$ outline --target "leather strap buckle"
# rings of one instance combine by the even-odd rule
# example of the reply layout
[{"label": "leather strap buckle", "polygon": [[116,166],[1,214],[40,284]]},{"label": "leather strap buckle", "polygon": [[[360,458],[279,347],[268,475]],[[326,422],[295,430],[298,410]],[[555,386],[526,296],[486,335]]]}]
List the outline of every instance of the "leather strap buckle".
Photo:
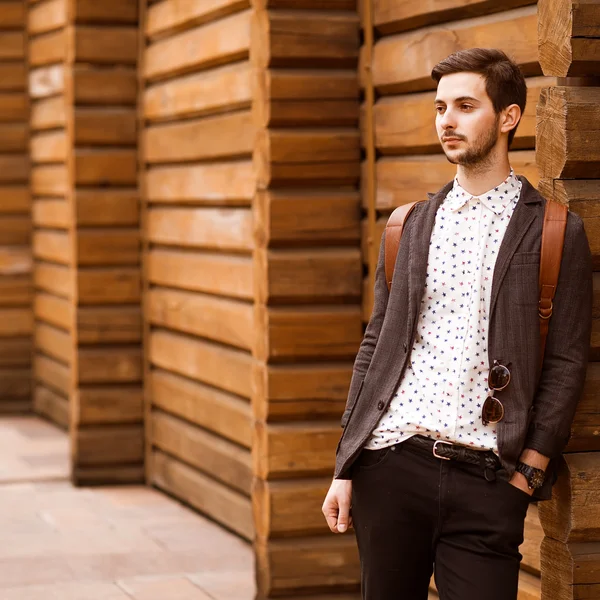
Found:
[{"label": "leather strap buckle", "polygon": [[451,460],[450,458],[441,456],[437,453],[437,445],[439,444],[443,444],[451,446],[453,446],[454,445],[450,442],[439,440],[434,443],[432,451],[434,457],[435,457],[442,460]]},{"label": "leather strap buckle", "polygon": [[548,307],[542,307],[542,301],[540,301],[539,306],[539,317],[546,320],[551,318],[553,311],[553,302],[554,301],[550,300],[550,306]]}]

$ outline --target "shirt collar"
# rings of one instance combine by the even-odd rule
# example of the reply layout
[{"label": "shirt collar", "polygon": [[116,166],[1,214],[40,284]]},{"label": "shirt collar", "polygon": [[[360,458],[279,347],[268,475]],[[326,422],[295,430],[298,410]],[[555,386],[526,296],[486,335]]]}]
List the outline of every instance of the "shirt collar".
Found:
[{"label": "shirt collar", "polygon": [[455,178],[453,187],[448,194],[444,202],[447,208],[453,211],[461,209],[471,198],[478,198],[480,202],[499,216],[505,209],[518,195],[521,188],[521,184],[511,168],[509,176],[498,186],[476,197],[469,193],[461,187],[458,181],[458,177]]}]

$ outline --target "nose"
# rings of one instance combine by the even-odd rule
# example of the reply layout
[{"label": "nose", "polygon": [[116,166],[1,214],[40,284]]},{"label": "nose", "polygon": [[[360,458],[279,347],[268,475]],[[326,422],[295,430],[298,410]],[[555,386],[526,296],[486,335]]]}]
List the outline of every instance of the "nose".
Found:
[{"label": "nose", "polygon": [[440,117],[440,122],[439,120],[440,127],[444,130],[451,129],[455,129],[456,123],[454,118],[454,114],[452,110],[448,108],[444,112]]}]

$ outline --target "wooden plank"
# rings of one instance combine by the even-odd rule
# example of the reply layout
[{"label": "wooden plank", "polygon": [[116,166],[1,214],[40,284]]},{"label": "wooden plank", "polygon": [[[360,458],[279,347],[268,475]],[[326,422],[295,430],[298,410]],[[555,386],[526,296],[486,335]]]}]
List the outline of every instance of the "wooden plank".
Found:
[{"label": "wooden plank", "polygon": [[[597,182],[593,179],[587,180],[558,180],[544,179],[540,181],[539,190],[545,197],[568,205],[570,209],[582,218],[590,246],[594,269],[600,269],[600,213],[597,209],[597,203],[600,199]],[[600,358],[599,350],[595,348],[592,353]],[[600,339],[597,343],[592,342],[593,348],[600,346]],[[594,356],[593,360],[598,360]]]},{"label": "wooden plank", "polygon": [[[435,92],[424,92],[393,97],[384,97],[375,104],[374,111],[375,144],[381,154],[423,154],[440,152],[440,144],[435,125],[435,112],[434,108]],[[556,85],[556,78],[535,77],[527,79],[528,91],[526,108],[511,146],[512,149],[531,149],[535,148],[536,122],[536,108],[542,88]],[[363,114],[362,123],[362,132],[363,146],[366,134]],[[405,118],[410,114],[410,119]]]},{"label": "wooden plank", "polygon": [[272,540],[257,540],[254,546],[255,550],[258,593],[266,597],[294,592],[299,593],[306,591],[333,589],[358,589],[360,581],[360,564],[355,536],[346,535],[338,535]]},{"label": "wooden plank", "polygon": [[439,23],[445,23],[455,20],[480,16],[534,3],[532,0],[505,0],[498,2],[491,0],[424,0],[420,2],[415,2],[411,0],[373,0],[373,23],[378,33],[385,35],[422,27]]},{"label": "wooden plank", "polygon": [[35,287],[52,293],[65,298],[71,298],[73,291],[73,283],[69,267],[46,263],[36,262],[33,272],[33,276]]},{"label": "wooden plank", "polygon": [[248,300],[253,299],[253,260],[249,257],[202,253],[193,253],[178,251],[152,249],[146,257],[146,265],[148,281],[155,284],[195,291],[210,293]]},{"label": "wooden plank", "polygon": [[57,359],[66,364],[71,364],[73,353],[72,342],[69,333],[61,329],[42,323],[37,323],[35,327],[34,336],[35,344],[36,348],[49,356]]},{"label": "wooden plank", "polygon": [[246,448],[251,448],[252,440],[252,416],[249,402],[213,387],[198,383],[159,369],[153,369],[150,373],[151,383],[152,403],[155,407],[207,429]]},{"label": "wooden plank", "polygon": [[66,100],[64,96],[60,95],[36,101],[31,105],[30,126],[33,131],[48,129],[54,129],[66,126]]},{"label": "wooden plank", "polygon": [[555,600],[562,600],[594,598],[600,594],[600,583],[598,579],[598,570],[600,566],[600,543],[596,542],[571,544],[564,544],[556,540],[545,538],[542,547],[542,567],[544,574],[541,591],[543,598],[551,598]]},{"label": "wooden plank", "polygon": [[33,346],[31,336],[10,339],[2,338],[0,345],[0,367],[29,367],[31,363],[31,358]]},{"label": "wooden plank", "polygon": [[73,6],[73,21],[79,24],[84,23],[112,24],[123,23],[137,24],[138,16],[138,6],[136,2],[119,0],[103,0],[103,2],[98,2],[95,0],[77,0]]},{"label": "wooden plank", "polygon": [[180,419],[158,411],[153,411],[151,424],[153,445],[177,459],[199,470],[205,474],[238,491],[245,495],[250,496],[252,480],[252,469],[250,451],[217,436],[210,432],[191,425]]},{"label": "wooden plank", "polygon": [[56,64],[49,66],[35,68],[29,71],[29,94],[32,99],[37,99],[44,98],[63,93],[65,80],[65,66],[61,64]]},{"label": "wooden plank", "polygon": [[122,146],[135,145],[137,141],[136,120],[136,112],[133,108],[109,107],[98,108],[94,107],[79,107],[74,109],[74,120],[73,127],[74,143],[78,145],[117,145]]},{"label": "wooden plank", "polygon": [[138,229],[122,228],[109,229],[105,228],[89,229],[78,229],[76,240],[77,248],[77,264],[84,266],[94,266],[125,265],[138,264],[140,259],[140,233]]},{"label": "wooden plank", "polygon": [[29,368],[21,368],[9,367],[10,368],[0,369],[0,398],[7,400],[29,398],[31,394],[31,372]]},{"label": "wooden plank", "polygon": [[[213,113],[250,108],[252,100],[252,74],[249,60],[178,78],[148,87],[144,92],[143,107],[145,119],[153,121],[187,117],[208,115]],[[200,88],[202,93],[197,93]]]},{"label": "wooden plank", "polygon": [[30,142],[30,151],[32,161],[37,164],[44,163],[53,163],[66,162],[67,156],[67,134],[65,130],[59,130],[46,133],[37,133],[32,136]]},{"label": "wooden plank", "polygon": [[154,287],[148,290],[145,305],[145,317],[149,323],[206,338],[248,350],[252,348],[254,333],[254,316],[252,304],[220,298],[214,296]]},{"label": "wooden plank", "polygon": [[77,288],[78,299],[80,305],[93,304],[97,305],[108,304],[112,305],[132,303],[139,304],[141,294],[140,267],[97,268],[82,268],[78,269]]},{"label": "wooden plank", "polygon": [[332,302],[347,298],[357,299],[361,296],[362,270],[359,248],[327,248],[316,250],[312,249],[300,250],[260,250],[255,253],[255,260],[257,295],[260,301],[269,302]]},{"label": "wooden plank", "polygon": [[129,343],[141,342],[142,334],[142,323],[141,308],[137,306],[112,306],[108,307],[85,307],[77,310],[77,327],[79,344],[96,344]]},{"label": "wooden plank", "polygon": [[539,505],[540,519],[546,536],[550,537],[564,543],[582,543],[588,541],[596,541],[600,539],[600,504],[596,501],[600,476],[600,453],[594,452],[565,454],[558,464],[558,480],[554,487],[552,499]]},{"label": "wooden plank", "polygon": [[247,10],[154,43],[147,47],[144,58],[143,76],[148,80],[154,80],[168,76],[180,75],[193,70],[205,69],[248,58],[250,43],[250,27],[251,11]]},{"label": "wooden plank", "polygon": [[295,187],[299,188],[310,187],[331,187],[338,188],[344,186],[356,186],[359,179],[360,168],[356,161],[337,162],[333,161],[320,161],[301,163],[269,163],[268,156],[260,149],[255,155],[257,159],[257,180],[259,188],[264,189],[271,187]]},{"label": "wooden plank", "polygon": [[535,6],[530,6],[488,16],[465,20],[427,28],[412,32],[382,38],[374,45],[373,64],[373,81],[378,92],[382,94],[395,94],[435,89],[436,85],[430,75],[432,66],[455,51],[481,45],[481,40],[485,40],[485,46],[497,48],[508,52],[521,67],[526,75],[537,75],[541,74],[538,62],[537,39],[537,19]]},{"label": "wooden plank", "polygon": [[144,159],[150,163],[167,163],[197,160],[221,160],[225,158],[238,158],[252,153],[254,145],[255,128],[250,110],[230,114],[208,117],[202,119],[173,124],[151,126],[145,130]]},{"label": "wooden plank", "polygon": [[252,214],[250,209],[242,208],[151,208],[146,214],[146,237],[151,242],[157,244],[173,245],[227,251],[251,251],[254,245]]},{"label": "wooden plank", "polygon": [[35,296],[33,309],[33,313],[38,321],[42,321],[68,331],[72,328],[72,305],[67,299],[43,292],[38,292]]},{"label": "wooden plank", "polygon": [[591,362],[588,367],[582,396],[578,404],[576,413],[571,426],[571,437],[567,445],[566,452],[579,452],[600,451],[600,410],[598,400],[598,384],[600,381],[600,363]]},{"label": "wooden plank", "polygon": [[257,326],[255,356],[261,360],[271,360],[315,358],[340,359],[355,357],[363,335],[363,330],[360,305],[325,307],[317,306],[289,308],[285,307],[272,307],[256,306],[258,326]]},{"label": "wooden plank", "polygon": [[43,230],[36,230],[33,234],[33,255],[37,258],[66,265],[70,264],[72,257],[71,243],[67,232]]},{"label": "wooden plank", "polygon": [[125,387],[121,385],[117,387],[80,387],[77,391],[74,399],[73,412],[73,421],[75,425],[80,426],[138,423],[143,421],[143,395],[141,387]]},{"label": "wooden plank", "polygon": [[255,198],[254,215],[257,242],[260,247],[290,245],[329,243],[335,241],[342,243],[355,242],[360,238],[359,217],[360,194],[352,190],[340,191],[284,190],[286,191],[258,191]]},{"label": "wooden plank", "polygon": [[206,341],[161,330],[156,330],[151,333],[149,343],[149,358],[153,365],[205,383],[247,398],[251,397],[252,357],[247,353],[239,350],[235,350]]},{"label": "wooden plank", "polygon": [[202,165],[187,165],[149,168],[142,176],[145,180],[146,198],[147,202],[175,203],[198,203],[220,205],[250,205],[256,187],[256,175],[251,161],[232,161],[223,163],[213,163]]},{"label": "wooden plank", "polygon": [[249,498],[200,473],[194,469],[179,462],[158,451],[154,451],[151,456],[152,464],[152,483],[161,489],[181,499],[203,513],[237,533],[248,540],[252,540],[254,536],[251,505]]},{"label": "wooden plank", "polygon": [[600,89],[593,87],[553,87],[542,91],[538,108],[538,123],[537,136],[546,142],[540,145],[536,156],[541,177],[553,179],[564,178],[577,178],[590,179],[600,177],[600,149],[595,142],[598,125],[597,117],[600,110]]},{"label": "wooden plank", "polygon": [[70,216],[69,206],[66,200],[58,199],[36,199],[33,203],[32,218],[33,224],[38,227],[65,229],[69,228],[71,219]]},{"label": "wooden plank", "polygon": [[347,362],[305,363],[275,365],[262,363],[256,364],[253,370],[253,410],[256,419],[263,421],[275,421],[295,419],[317,419],[321,418],[339,419],[345,405],[352,374],[352,361]]},{"label": "wooden plank", "polygon": [[293,101],[274,101],[265,106],[266,110],[259,114],[258,123],[264,127],[292,127],[355,126],[359,118],[359,105],[357,100],[321,100],[307,101],[303,99]]},{"label": "wooden plank", "polygon": [[139,196],[136,189],[122,188],[103,189],[99,188],[79,189],[74,192],[74,199],[78,226],[86,227],[95,226],[134,226],[138,225],[140,215],[139,204]]},{"label": "wooden plank", "polygon": [[68,42],[67,33],[66,29],[60,29],[33,38],[29,40],[29,64],[35,67],[63,62],[66,58]]},{"label": "wooden plank", "polygon": [[[11,183],[20,183],[27,182],[29,178],[29,156],[25,154],[15,155],[0,155],[0,186],[1,193],[4,194],[4,185]],[[16,191],[12,188],[8,188],[11,195]],[[10,206],[12,201],[8,201]]]},{"label": "wooden plank", "polygon": [[[278,9],[291,9],[314,10],[330,10],[351,11],[355,12],[357,8],[357,3],[353,0],[253,0],[253,5],[259,8],[265,9],[269,8]],[[341,600],[347,600],[345,598]]]},{"label": "wooden plank", "polygon": [[138,33],[136,27],[114,26],[98,26],[78,25],[72,31],[72,38],[74,57],[75,61],[83,63],[119,65],[136,64],[137,60],[137,53]]},{"label": "wooden plank", "polygon": [[104,485],[141,484],[145,483],[144,465],[138,465],[86,466],[72,465],[72,479],[75,484],[81,486]]},{"label": "wooden plank", "polygon": [[540,522],[537,504],[530,504],[525,521],[524,537],[524,541],[519,550],[523,556],[521,568],[538,577],[540,576],[541,569],[540,560],[540,547],[544,537],[544,533]]},{"label": "wooden plank", "polygon": [[137,154],[135,149],[110,148],[105,149],[85,148],[77,148],[74,153],[74,169],[75,181],[77,185],[95,185],[99,186],[110,185],[135,185],[137,181]]},{"label": "wooden plank", "polygon": [[68,190],[68,173],[65,165],[45,165],[41,166],[34,166],[31,171],[31,190],[34,195],[45,196],[65,196]]},{"label": "wooden plank", "polygon": [[578,0],[540,0],[538,13],[540,62],[545,73],[560,77],[575,76],[596,76],[600,67],[600,20],[600,8],[597,3]]},{"label": "wooden plank", "polygon": [[44,387],[51,387],[55,392],[59,392],[64,397],[69,396],[71,387],[71,376],[69,367],[53,359],[38,353],[33,356],[33,368],[35,380],[44,384]]},{"label": "wooden plank", "polygon": [[2,2],[0,5],[0,21],[3,29],[22,29],[25,23],[25,4],[22,2]]},{"label": "wooden plank", "polygon": [[[454,178],[456,171],[456,166],[449,163],[444,155],[396,157],[387,157],[379,159],[376,164],[377,189],[376,204],[377,209],[387,211],[404,204],[426,198],[428,192],[435,193]],[[517,175],[524,175],[535,187],[539,179],[534,151],[509,152],[509,159]],[[363,207],[366,207],[366,196],[363,190]],[[361,181],[365,182],[364,175]],[[367,167],[364,163],[363,169]]]},{"label": "wooden plank", "polygon": [[5,245],[26,245],[30,243],[31,235],[31,219],[27,216],[21,216],[3,215],[0,211],[0,238]]},{"label": "wooden plank", "polygon": [[26,246],[0,246],[0,276],[18,275],[30,273],[32,268],[32,258],[30,248]]},{"label": "wooden plank", "polygon": [[79,105],[100,105],[105,106],[111,104],[135,106],[137,99],[137,86],[136,69],[128,67],[119,66],[96,68],[91,65],[76,65],[73,69],[73,92],[75,103]]},{"label": "wooden plank", "polygon": [[74,428],[71,434],[71,438],[73,458],[76,464],[81,467],[86,466],[120,464],[131,464],[143,462],[143,428],[139,425],[122,425],[120,426],[108,426],[93,428]]},{"label": "wooden plank", "polygon": [[0,60],[4,61],[13,60],[22,60],[24,57],[25,44],[24,33],[21,31],[6,31],[1,33],[0,38]]},{"label": "wooden plank", "polygon": [[25,120],[29,117],[28,104],[28,99],[26,93],[14,92],[0,92],[0,122],[8,122],[21,120]]},{"label": "wooden plank", "polygon": [[30,38],[34,36],[54,30],[64,28],[67,24],[67,0],[47,0],[47,1],[35,4],[29,8],[27,15],[28,20],[27,24],[27,28]]},{"label": "wooden plank", "polygon": [[65,429],[69,427],[69,403],[67,399],[53,391],[42,386],[36,386],[34,394],[33,403],[34,411],[46,417],[59,426]]},{"label": "wooden plank", "polygon": [[0,306],[30,305],[33,297],[33,288],[30,275],[28,274],[24,276],[10,276],[6,275],[0,278]]},{"label": "wooden plank", "polygon": [[0,403],[0,413],[4,415],[30,415],[33,411],[33,404],[32,399],[28,398],[14,399],[2,399]]},{"label": "wooden plank", "polygon": [[335,449],[340,437],[339,421],[332,422],[314,423],[309,422],[266,424],[258,420],[255,424],[254,474],[263,479],[271,479],[309,476],[330,475],[333,471],[335,460]]},{"label": "wooden plank", "polygon": [[135,383],[142,381],[142,349],[138,346],[133,347],[125,346],[103,346],[99,347],[83,347],[78,350],[78,380],[80,384],[102,384]]},{"label": "wooden plank", "polygon": [[149,7],[146,14],[145,33],[148,38],[165,37],[167,34],[171,35],[184,29],[189,29],[213,21],[217,20],[250,7],[250,0],[206,0],[201,3],[195,3],[171,1],[162,2]]},{"label": "wooden plank", "polygon": [[302,100],[359,100],[359,86],[354,69],[321,70],[315,69],[279,69],[269,69],[257,75],[257,80],[263,101],[270,103],[274,101]]},{"label": "wooden plank", "polygon": [[28,125],[25,123],[11,123],[7,124],[0,124],[0,152],[23,152],[27,150],[28,138]]},{"label": "wooden plank", "polygon": [[[351,167],[351,180],[356,181],[359,175],[360,145],[359,133],[354,129],[307,129],[301,130],[285,129],[263,130],[258,133],[255,149],[255,158],[257,166],[259,185],[266,186],[275,179],[283,179],[282,183],[289,181],[301,181],[307,179],[319,179],[324,176],[323,171],[327,167],[325,179],[348,180],[347,170]],[[281,168],[281,174],[277,172],[277,167]]]},{"label": "wooden plank", "polygon": [[17,91],[26,90],[27,84],[27,76],[24,61],[20,61],[18,62],[9,62],[0,64],[0,90],[5,91]]},{"label": "wooden plank", "polygon": [[304,67],[333,68],[355,68],[358,62],[359,46],[359,25],[358,14],[338,12],[325,13],[320,11],[293,12],[289,11],[258,11],[256,15],[256,42],[253,49],[257,66],[264,68],[269,67],[289,67],[300,68]]}]

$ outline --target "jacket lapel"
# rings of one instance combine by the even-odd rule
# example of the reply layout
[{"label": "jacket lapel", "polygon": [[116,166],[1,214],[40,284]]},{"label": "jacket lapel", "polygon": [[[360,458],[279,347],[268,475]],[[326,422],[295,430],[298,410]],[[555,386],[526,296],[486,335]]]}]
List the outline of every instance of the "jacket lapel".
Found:
[{"label": "jacket lapel", "polygon": [[423,208],[414,216],[419,216],[413,221],[413,226],[409,228],[409,266],[408,297],[409,301],[408,308],[409,319],[407,321],[409,337],[412,331],[413,319],[418,318],[418,311],[422,298],[426,282],[428,256],[431,236],[435,222],[436,212],[453,185],[452,181],[434,195],[430,195],[429,201],[424,203]]},{"label": "jacket lapel", "polygon": [[490,323],[494,312],[500,287],[506,274],[512,258],[523,238],[536,217],[537,211],[533,209],[532,204],[537,204],[541,202],[541,197],[525,177],[519,177],[523,185],[520,198],[514,211],[499,249],[493,276],[490,306]]}]

